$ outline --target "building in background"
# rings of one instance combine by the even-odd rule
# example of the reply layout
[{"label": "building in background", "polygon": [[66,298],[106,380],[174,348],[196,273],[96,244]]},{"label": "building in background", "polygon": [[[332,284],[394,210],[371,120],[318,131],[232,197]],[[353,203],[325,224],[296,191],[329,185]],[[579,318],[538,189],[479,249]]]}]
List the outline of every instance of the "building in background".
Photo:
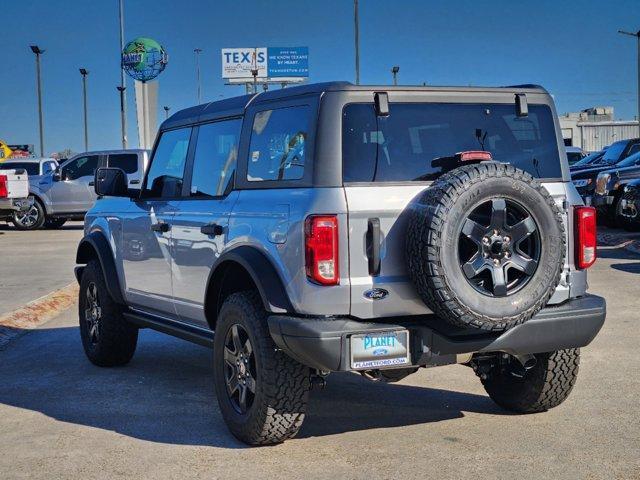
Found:
[{"label": "building in background", "polygon": [[609,106],[598,106],[585,109],[579,112],[566,113],[559,116],[560,124],[565,145],[579,147],[588,152],[598,151],[616,141],[621,140],[640,137],[638,121],[634,120],[614,120],[614,108]]}]

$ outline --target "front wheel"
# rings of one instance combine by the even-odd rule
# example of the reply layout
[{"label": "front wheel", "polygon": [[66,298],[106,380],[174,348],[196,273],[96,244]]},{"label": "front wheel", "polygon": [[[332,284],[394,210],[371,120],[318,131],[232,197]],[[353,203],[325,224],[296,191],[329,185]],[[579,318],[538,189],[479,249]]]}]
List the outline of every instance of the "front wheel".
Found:
[{"label": "front wheel", "polygon": [[12,222],[15,228],[19,230],[36,230],[41,228],[45,222],[45,212],[43,207],[37,199],[30,208],[24,211],[14,211],[12,217]]},{"label": "front wheel", "polygon": [[580,349],[568,349],[554,352],[535,354],[536,363],[533,367],[525,371],[517,364],[518,360],[510,356],[503,362],[499,362],[482,380],[483,386],[491,398],[499,405],[508,410],[520,413],[533,413],[545,411],[561,404],[569,395],[575,383],[579,369],[580,357]]},{"label": "front wheel", "polygon": [[79,297],[79,322],[81,338],[85,353],[89,360],[97,366],[108,367],[124,365],[130,361],[135,351],[138,337],[138,329],[123,318],[121,306],[114,302],[107,289],[99,261],[91,260],[84,268],[81,279]]},{"label": "front wheel", "polygon": [[219,313],[214,337],[214,382],[218,401],[222,415],[231,433],[240,440],[250,445],[266,445],[279,443],[296,435],[304,420],[310,385],[310,369],[298,363],[276,348],[267,328],[266,314],[259,296],[256,292],[242,292],[230,295],[224,302]]}]

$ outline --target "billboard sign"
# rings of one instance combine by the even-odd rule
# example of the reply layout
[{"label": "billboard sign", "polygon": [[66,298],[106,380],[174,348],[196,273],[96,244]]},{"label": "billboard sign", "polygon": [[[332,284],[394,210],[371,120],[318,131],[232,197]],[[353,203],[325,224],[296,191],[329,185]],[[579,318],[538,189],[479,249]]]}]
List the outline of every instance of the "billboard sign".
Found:
[{"label": "billboard sign", "polygon": [[262,81],[270,79],[303,79],[309,77],[308,58],[308,47],[262,47],[258,48],[232,48],[222,49],[222,79],[239,80],[245,79],[249,81],[253,80],[252,70],[257,70],[257,80]]},{"label": "billboard sign", "polygon": [[296,47],[290,48],[270,47],[267,49],[268,61],[268,77],[309,77],[308,58],[308,47]]},{"label": "billboard sign", "polygon": [[257,78],[265,78],[267,75],[267,48],[229,48],[227,49],[222,49],[222,78],[227,79],[253,79],[252,70],[258,70]]}]

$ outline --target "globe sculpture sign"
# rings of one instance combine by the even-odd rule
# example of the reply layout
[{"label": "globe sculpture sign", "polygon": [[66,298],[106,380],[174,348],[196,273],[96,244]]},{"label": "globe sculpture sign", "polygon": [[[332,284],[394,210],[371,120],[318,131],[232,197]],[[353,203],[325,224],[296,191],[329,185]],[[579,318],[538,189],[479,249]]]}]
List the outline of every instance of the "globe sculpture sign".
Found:
[{"label": "globe sculpture sign", "polygon": [[122,53],[122,67],[128,75],[137,80],[143,82],[149,81],[157,77],[165,68],[168,61],[168,57],[163,47],[156,41],[152,39],[143,37],[139,37],[126,44]]},{"label": "globe sculpture sign", "polygon": [[140,148],[150,149],[156,136],[157,130],[158,82],[153,80],[166,68],[168,57],[163,47],[155,40],[144,37],[139,37],[126,44],[122,52],[121,61],[121,68],[134,79],[139,144]]}]

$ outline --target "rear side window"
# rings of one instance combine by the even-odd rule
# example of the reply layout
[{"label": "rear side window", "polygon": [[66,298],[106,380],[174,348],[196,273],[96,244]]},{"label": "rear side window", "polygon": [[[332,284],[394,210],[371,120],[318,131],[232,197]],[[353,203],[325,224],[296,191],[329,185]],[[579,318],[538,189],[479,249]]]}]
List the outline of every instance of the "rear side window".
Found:
[{"label": "rear side window", "polygon": [[305,150],[310,122],[311,107],[307,106],[296,106],[258,112],[254,118],[249,152],[247,180],[252,181],[279,180],[294,180],[303,178],[305,165]]},{"label": "rear side window", "polygon": [[544,105],[529,105],[529,116],[517,117],[514,104],[445,104],[424,103],[420,104],[391,104],[389,117],[377,117],[372,104],[348,104],[343,111],[343,182],[387,182],[432,180],[451,168],[451,162],[456,153],[477,150],[490,151],[494,160],[511,164],[539,178],[561,178],[562,173],[553,118],[550,108]]},{"label": "rear side window", "polygon": [[110,154],[108,158],[108,166],[120,168],[125,171],[126,174],[136,173],[138,169],[138,158],[137,154]]},{"label": "rear side window", "polygon": [[193,169],[190,192],[190,197],[213,197],[223,195],[231,179],[236,167],[238,151],[238,145],[242,121],[237,119],[201,125],[198,133],[194,159]]},{"label": "rear side window", "polygon": [[171,198],[181,196],[183,184],[184,171],[191,132],[191,127],[173,130],[165,131],[158,142],[149,170],[142,196],[148,198]]}]

